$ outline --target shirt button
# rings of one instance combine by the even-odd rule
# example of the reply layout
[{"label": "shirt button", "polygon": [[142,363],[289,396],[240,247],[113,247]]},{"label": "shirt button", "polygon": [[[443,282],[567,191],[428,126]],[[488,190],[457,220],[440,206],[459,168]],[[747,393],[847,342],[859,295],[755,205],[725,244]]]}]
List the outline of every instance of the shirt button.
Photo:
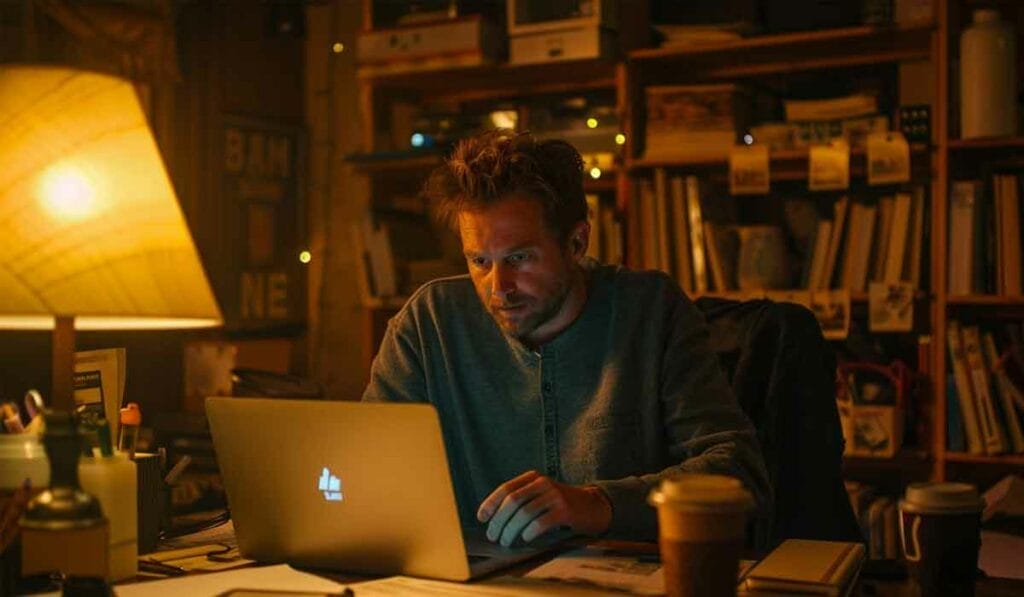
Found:
[{"label": "shirt button", "polygon": [[543,391],[547,393],[551,391],[553,385],[549,382],[544,382],[542,386]]}]

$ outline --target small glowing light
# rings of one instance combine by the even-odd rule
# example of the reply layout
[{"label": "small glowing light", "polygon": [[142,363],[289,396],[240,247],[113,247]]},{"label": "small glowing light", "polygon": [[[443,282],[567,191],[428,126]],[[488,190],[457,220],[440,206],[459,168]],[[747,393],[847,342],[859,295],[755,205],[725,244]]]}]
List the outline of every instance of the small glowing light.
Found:
[{"label": "small glowing light", "polygon": [[302,250],[299,255],[299,261],[304,264],[310,263],[312,257],[311,252],[307,250]]},{"label": "small glowing light", "polygon": [[422,147],[425,142],[425,138],[423,134],[419,133],[413,133],[410,139],[410,142],[413,147]]},{"label": "small glowing light", "polygon": [[743,142],[747,145],[752,145],[754,141],[754,139],[752,135],[748,133],[743,136]]},{"label": "small glowing light", "polygon": [[335,42],[332,47],[332,51],[335,53],[339,53],[343,52],[345,48],[344,44],[340,42]]},{"label": "small glowing light", "polygon": [[615,143],[618,145],[622,145],[625,143],[626,139],[625,135],[622,133],[618,133],[615,137]]},{"label": "small glowing light", "polygon": [[89,179],[76,169],[67,167],[58,167],[45,173],[42,178],[39,191],[42,205],[53,215],[62,219],[77,220],[90,216],[97,208],[94,186]]},{"label": "small glowing light", "polygon": [[601,169],[598,167],[593,167],[590,171],[590,176],[594,179],[598,179],[601,177],[602,173]]},{"label": "small glowing light", "polygon": [[592,117],[587,119],[586,123],[588,127],[592,129],[597,127],[599,123],[597,119]]}]

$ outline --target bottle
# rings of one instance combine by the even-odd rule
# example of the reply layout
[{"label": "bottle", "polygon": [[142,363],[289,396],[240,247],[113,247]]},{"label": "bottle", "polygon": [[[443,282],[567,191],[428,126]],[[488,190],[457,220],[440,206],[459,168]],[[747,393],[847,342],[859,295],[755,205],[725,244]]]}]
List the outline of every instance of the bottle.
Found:
[{"label": "bottle", "polygon": [[80,459],[78,473],[82,487],[98,499],[109,522],[108,544],[109,580],[116,581],[134,577],[137,573],[138,546],[137,503],[137,482],[135,462],[124,452],[116,452],[111,455]]},{"label": "bottle", "polygon": [[1017,135],[1016,67],[1016,45],[1013,27],[1000,19],[999,11],[992,9],[978,9],[973,12],[973,24],[962,31],[960,43],[961,54],[960,63],[961,139]]}]

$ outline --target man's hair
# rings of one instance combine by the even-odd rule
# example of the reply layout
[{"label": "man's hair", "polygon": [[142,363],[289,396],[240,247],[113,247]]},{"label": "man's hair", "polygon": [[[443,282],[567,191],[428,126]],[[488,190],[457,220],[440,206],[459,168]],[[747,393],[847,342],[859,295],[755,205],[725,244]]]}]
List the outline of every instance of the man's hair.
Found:
[{"label": "man's hair", "polygon": [[542,207],[546,225],[563,241],[567,241],[575,225],[587,218],[587,207],[583,187],[583,162],[577,150],[567,142],[556,140],[537,141],[530,133],[517,134],[503,129],[495,129],[460,141],[444,164],[433,171],[425,184],[423,191],[439,220],[457,230],[458,213],[465,211],[477,211],[511,196],[521,196],[538,201]]}]

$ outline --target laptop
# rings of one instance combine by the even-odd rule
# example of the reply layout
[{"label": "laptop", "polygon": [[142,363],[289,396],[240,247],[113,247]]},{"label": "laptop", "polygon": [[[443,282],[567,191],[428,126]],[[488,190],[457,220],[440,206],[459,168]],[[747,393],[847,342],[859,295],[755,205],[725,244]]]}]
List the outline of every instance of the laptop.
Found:
[{"label": "laptop", "polygon": [[206,411],[240,551],[244,557],[264,562],[285,562],[300,566],[384,575],[401,574],[450,580],[468,580],[535,557],[556,547],[566,536],[562,534],[543,537],[525,546],[506,548],[486,540],[483,527],[465,530],[461,528],[438,417],[432,405],[220,397],[206,399]]}]

